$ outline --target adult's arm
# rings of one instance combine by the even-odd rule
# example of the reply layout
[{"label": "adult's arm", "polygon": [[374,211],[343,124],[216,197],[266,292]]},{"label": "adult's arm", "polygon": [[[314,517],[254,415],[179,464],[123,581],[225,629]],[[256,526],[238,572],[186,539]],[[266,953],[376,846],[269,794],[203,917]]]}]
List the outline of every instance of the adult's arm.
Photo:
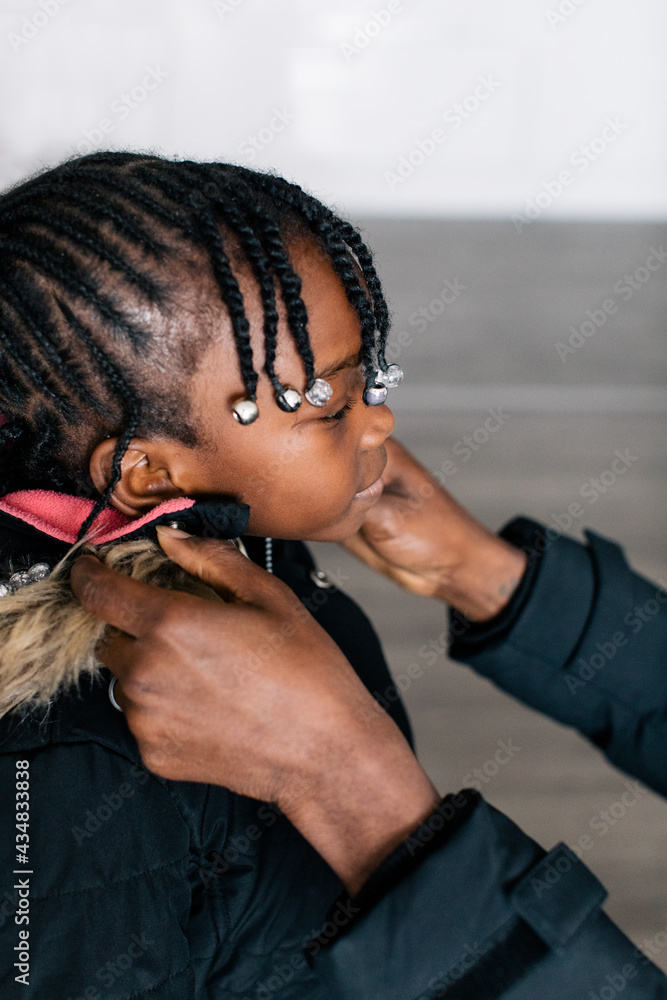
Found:
[{"label": "adult's arm", "polygon": [[619,545],[589,530],[584,544],[526,518],[516,518],[501,531],[501,537],[526,553],[529,564],[509,604],[490,621],[476,622],[454,611],[450,619],[450,656],[465,663],[523,702],[578,730],[599,746],[613,763],[665,795],[667,789],[667,590],[631,570]]},{"label": "adult's arm", "polygon": [[667,590],[630,569],[619,545],[588,530],[584,544],[526,518],[515,519],[497,536],[473,519],[402,445],[390,439],[384,493],[368,514],[360,532],[345,544],[354,554],[408,590],[437,598],[452,608],[450,653],[525,703],[577,729],[601,748],[611,761],[663,794],[667,793],[667,663]]}]

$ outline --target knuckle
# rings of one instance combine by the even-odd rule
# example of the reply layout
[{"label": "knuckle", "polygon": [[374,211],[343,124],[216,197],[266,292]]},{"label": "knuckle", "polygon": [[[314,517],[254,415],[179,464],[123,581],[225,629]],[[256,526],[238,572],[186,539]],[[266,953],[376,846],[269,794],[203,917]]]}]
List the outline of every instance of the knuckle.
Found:
[{"label": "knuckle", "polygon": [[123,692],[135,705],[144,706],[149,703],[153,704],[163,694],[165,685],[163,677],[162,660],[155,649],[151,649],[148,655],[140,658],[139,662],[133,666],[132,672],[123,677],[121,684]]},{"label": "knuckle", "polygon": [[211,612],[207,605],[211,603],[190,595],[180,595],[177,599],[171,602],[161,613],[159,623],[156,624],[156,635],[153,641],[155,660],[163,666],[179,654],[181,650],[192,645],[194,638],[198,636],[205,623],[206,611]]},{"label": "knuckle", "polygon": [[144,739],[139,743],[142,760],[149,769],[160,776],[174,780],[180,777],[183,770],[182,756],[180,752],[183,742],[161,726],[151,728],[149,737]]},{"label": "knuckle", "polygon": [[270,574],[265,574],[260,579],[259,584],[261,587],[260,595],[267,607],[271,609],[275,613],[283,615],[288,613],[294,598],[294,593],[286,583],[274,575]]},{"label": "knuckle", "polygon": [[144,746],[141,749],[141,756],[144,764],[150,771],[162,777],[166,778],[170,778],[168,761],[164,754],[160,753],[157,749]]}]

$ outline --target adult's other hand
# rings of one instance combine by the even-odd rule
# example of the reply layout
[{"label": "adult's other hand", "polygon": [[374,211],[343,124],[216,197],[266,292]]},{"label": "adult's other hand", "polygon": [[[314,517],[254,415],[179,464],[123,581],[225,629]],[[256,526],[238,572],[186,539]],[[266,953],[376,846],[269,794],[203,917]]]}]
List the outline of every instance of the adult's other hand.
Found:
[{"label": "adult's other hand", "polygon": [[413,593],[438,598],[475,620],[486,620],[498,613],[506,603],[521,577],[526,565],[525,554],[489,531],[466,511],[406,448],[395,439],[389,438],[386,442],[388,461],[383,475],[384,489],[380,498],[369,510],[359,531],[342,544],[359,559]]}]

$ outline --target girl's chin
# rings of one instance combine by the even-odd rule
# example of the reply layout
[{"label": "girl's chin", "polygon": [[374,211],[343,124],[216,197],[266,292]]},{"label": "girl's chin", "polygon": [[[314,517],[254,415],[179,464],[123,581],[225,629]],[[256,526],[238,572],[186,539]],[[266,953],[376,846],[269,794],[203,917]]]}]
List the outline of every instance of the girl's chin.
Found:
[{"label": "girl's chin", "polygon": [[261,526],[253,524],[252,514],[246,534],[261,536],[271,535],[276,538],[318,542],[343,542],[357,533],[362,525],[367,513],[381,497],[384,484],[378,479],[379,486],[375,483],[364,491],[354,495],[346,507],[339,516],[314,528],[312,521],[307,525],[304,524],[301,530],[293,524],[287,530],[284,525],[272,532]]},{"label": "girl's chin", "polygon": [[378,493],[373,499],[367,498],[362,502],[354,502],[341,519],[307,537],[303,536],[303,541],[320,541],[343,542],[356,534],[360,529],[368,511],[377,501],[382,493]]}]

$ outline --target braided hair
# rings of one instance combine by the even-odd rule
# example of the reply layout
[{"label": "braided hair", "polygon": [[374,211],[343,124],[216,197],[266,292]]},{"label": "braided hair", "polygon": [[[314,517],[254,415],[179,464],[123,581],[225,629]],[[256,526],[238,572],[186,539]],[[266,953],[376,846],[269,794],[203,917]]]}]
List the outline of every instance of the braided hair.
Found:
[{"label": "braided hair", "polygon": [[[260,291],[264,317],[265,372],[277,398],[285,391],[274,370],[278,322],[276,287],[285,305],[288,329],[303,363],[307,391],[316,379],[300,280],[285,249],[297,237],[313,238],[327,255],[360,321],[364,378],[371,385],[378,367],[386,371],[385,349],[389,323],[388,310],[370,252],[356,229],[298,186],[276,175],[229,164],[170,160],[151,154],[101,152],[65,161],[0,195],[0,496],[17,489],[52,488],[97,500],[80,533],[81,538],[108,503],[121,475],[122,458],[133,436],[157,431],[193,446],[198,440],[186,399],[173,399],[174,365],[183,373],[193,372],[201,345],[170,337],[168,378],[164,342],[155,329],[169,325],[180,305],[167,270],[178,266],[192,276],[206,263],[231,321],[240,372],[248,399],[255,401],[257,380],[243,298],[233,266],[249,267]],[[117,436],[110,479],[102,495],[97,494],[81,452],[83,438],[89,443],[91,427],[100,437]],[[156,323],[136,320],[148,314]]]}]

